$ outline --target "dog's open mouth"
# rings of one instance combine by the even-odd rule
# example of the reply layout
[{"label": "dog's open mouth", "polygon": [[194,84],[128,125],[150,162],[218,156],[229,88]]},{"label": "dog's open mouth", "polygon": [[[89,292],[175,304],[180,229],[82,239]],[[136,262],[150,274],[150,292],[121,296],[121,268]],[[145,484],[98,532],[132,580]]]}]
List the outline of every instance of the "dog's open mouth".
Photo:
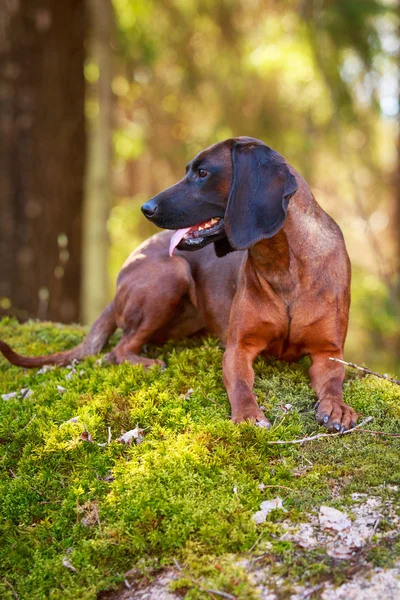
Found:
[{"label": "dog's open mouth", "polygon": [[169,249],[169,254],[172,258],[175,247],[182,246],[178,249],[197,249],[205,245],[210,241],[206,238],[214,238],[214,236],[219,236],[224,230],[224,219],[219,217],[215,217],[208,220],[189,227],[176,230],[172,236]]}]

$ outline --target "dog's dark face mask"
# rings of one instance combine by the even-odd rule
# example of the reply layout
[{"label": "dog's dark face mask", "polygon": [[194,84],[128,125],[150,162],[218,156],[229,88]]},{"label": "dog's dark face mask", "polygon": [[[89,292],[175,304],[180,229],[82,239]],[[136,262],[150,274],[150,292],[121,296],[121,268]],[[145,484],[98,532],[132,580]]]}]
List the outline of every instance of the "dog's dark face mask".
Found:
[{"label": "dog's dark face mask", "polygon": [[142,210],[147,218],[161,228],[178,230],[171,237],[170,256],[176,247],[180,250],[197,250],[214,241],[216,254],[221,257],[233,250],[243,250],[263,239],[271,237],[279,231],[284,223],[289,200],[297,189],[296,179],[290,172],[284,158],[257,139],[242,137],[227,140],[202,151],[188,164],[185,177],[175,185],[162,192],[142,206]]}]

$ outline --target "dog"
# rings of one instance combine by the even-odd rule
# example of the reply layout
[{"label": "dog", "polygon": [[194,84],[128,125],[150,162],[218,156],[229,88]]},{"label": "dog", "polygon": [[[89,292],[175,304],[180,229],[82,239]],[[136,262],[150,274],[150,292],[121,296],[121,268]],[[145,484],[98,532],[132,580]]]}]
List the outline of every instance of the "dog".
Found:
[{"label": "dog", "polygon": [[249,420],[265,427],[270,425],[252,391],[254,380],[253,362],[260,353],[286,361],[295,361],[306,354],[311,358],[310,381],[317,397],[316,420],[332,431],[346,431],[357,424],[357,413],[343,402],[342,389],[345,373],[344,366],[330,358],[342,359],[350,305],[350,263],[340,228],[319,206],[305,181],[283,157],[256,138],[238,137],[215,144],[201,152],[187,166],[184,178],[144,204],[141,210],[151,222],[164,229],[139,246],[126,260],[118,277],[115,298],[94,324],[85,340],[72,350],[42,357],[22,357],[1,341],[0,350],[11,363],[24,367],[36,367],[46,364],[65,365],[74,360],[98,353],[117,327],[122,328],[122,339],[107,357],[113,364],[128,361],[148,367],[162,362],[140,356],[141,347],[148,342],[162,343],[168,339],[178,339],[206,331],[218,337],[225,347],[222,369],[234,423]]}]

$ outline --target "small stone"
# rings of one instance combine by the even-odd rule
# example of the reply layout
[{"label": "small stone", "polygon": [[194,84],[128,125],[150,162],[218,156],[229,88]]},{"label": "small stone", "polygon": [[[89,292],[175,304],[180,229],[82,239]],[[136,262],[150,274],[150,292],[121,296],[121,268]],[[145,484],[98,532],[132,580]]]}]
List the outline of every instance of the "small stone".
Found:
[{"label": "small stone", "polygon": [[50,365],[44,365],[42,368],[37,371],[37,375],[41,374],[45,374],[46,372],[54,369],[54,366]]},{"label": "small stone", "polygon": [[2,395],[2,399],[6,401],[11,399],[17,396],[19,394],[16,392],[10,392],[12,393],[4,394]]}]

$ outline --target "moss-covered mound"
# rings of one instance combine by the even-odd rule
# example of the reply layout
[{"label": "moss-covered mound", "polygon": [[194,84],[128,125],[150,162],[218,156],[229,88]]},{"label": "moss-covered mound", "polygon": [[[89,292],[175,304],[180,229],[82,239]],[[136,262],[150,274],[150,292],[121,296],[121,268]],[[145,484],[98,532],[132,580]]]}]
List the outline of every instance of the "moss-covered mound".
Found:
[{"label": "moss-covered mound", "polygon": [[[299,580],[314,584],[334,574],[338,563],[322,550],[309,552],[281,539],[281,523],[306,521],[311,512],[325,503],[351,512],[351,495],[358,491],[398,501],[400,478],[400,439],[359,432],[300,445],[269,445],[272,440],[301,438],[323,430],[314,422],[314,395],[308,384],[307,363],[289,365],[275,361],[257,361],[255,390],[273,426],[269,431],[248,424],[234,425],[229,421],[229,406],[221,375],[222,352],[216,340],[210,338],[148,349],[150,354],[164,359],[168,369],[108,365],[93,357],[72,368],[25,371],[0,360],[0,597],[25,599],[60,598],[95,598],[99,592],[123,581],[125,573],[137,565],[137,574],[179,561],[190,577],[181,582],[189,598],[210,598],[201,586],[223,590],[237,598],[250,599],[258,596],[240,557],[254,555],[283,577],[282,594]],[[400,388],[382,380],[349,373],[345,388],[345,400],[364,416],[373,416],[369,428],[385,432],[400,432]],[[84,337],[84,329],[37,322],[21,326],[7,318],[0,323],[0,336],[21,353],[41,354],[72,347]],[[387,563],[398,554],[398,539],[391,537],[390,543],[375,545],[372,539],[364,559]],[[251,519],[262,501],[281,496],[286,512],[275,510],[261,526]],[[143,443],[128,445],[118,440],[122,433],[138,426],[143,430]],[[341,578],[347,577],[345,568],[337,568]]]}]

